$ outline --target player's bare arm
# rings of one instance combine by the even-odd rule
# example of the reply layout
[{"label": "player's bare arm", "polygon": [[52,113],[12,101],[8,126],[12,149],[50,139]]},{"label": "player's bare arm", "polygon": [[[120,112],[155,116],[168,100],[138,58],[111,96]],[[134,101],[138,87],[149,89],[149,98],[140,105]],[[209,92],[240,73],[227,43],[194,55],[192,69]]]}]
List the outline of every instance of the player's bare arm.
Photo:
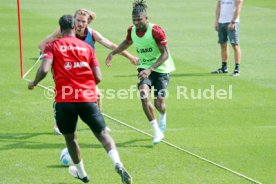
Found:
[{"label": "player's bare arm", "polygon": [[47,43],[51,42],[60,37],[61,37],[61,33],[60,28],[57,28],[52,34],[48,35],[45,39],[41,41],[38,47],[42,52],[44,51],[45,47],[47,44]]},{"label": "player's bare arm", "polygon": [[96,84],[100,83],[101,79],[102,81],[102,76],[101,72],[100,67],[96,66],[98,67],[92,67],[92,70],[95,78]]},{"label": "player's bare arm", "polygon": [[132,41],[128,41],[125,39],[118,47],[111,52],[109,54],[106,59],[106,62],[105,62],[108,67],[112,66],[111,62],[113,55],[115,55],[119,53],[120,53],[125,50],[131,45],[132,45]]},{"label": "player's bare arm", "polygon": [[49,59],[43,59],[43,60],[38,70],[34,81],[29,81],[28,85],[28,89],[34,89],[34,88],[40,81],[44,79],[51,67],[53,62],[53,60],[48,58]]},{"label": "player's bare arm", "polygon": [[217,32],[218,30],[218,24],[220,13],[220,0],[217,0],[216,11],[215,23],[214,27]]},{"label": "player's bare arm", "polygon": [[231,22],[228,27],[229,30],[232,30],[236,27],[235,26],[232,22],[236,22],[235,21],[240,15],[241,10],[242,6],[243,0],[236,0],[236,7],[234,13],[233,18]]},{"label": "player's bare arm", "polygon": [[[95,40],[101,44],[102,45],[111,50],[113,50],[117,48],[119,46],[115,44],[102,35],[98,32],[94,30]],[[132,64],[137,65],[138,63],[138,58],[137,58],[128,52],[126,51],[121,51],[123,52],[119,53],[120,54],[127,58],[128,59],[129,59]]]},{"label": "player's bare arm", "polygon": [[161,53],[160,57],[157,60],[151,67],[145,70],[142,70],[139,74],[139,78],[145,79],[143,78],[148,78],[148,77],[151,73],[153,71],[161,65],[168,59],[169,55],[169,54],[168,50],[167,45],[160,45],[158,46]]}]

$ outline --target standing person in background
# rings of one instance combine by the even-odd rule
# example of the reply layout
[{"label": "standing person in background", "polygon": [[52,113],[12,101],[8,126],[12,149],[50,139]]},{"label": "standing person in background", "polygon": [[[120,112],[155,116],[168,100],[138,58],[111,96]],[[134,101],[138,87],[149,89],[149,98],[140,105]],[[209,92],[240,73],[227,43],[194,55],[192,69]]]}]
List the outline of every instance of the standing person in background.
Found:
[{"label": "standing person in background", "polygon": [[221,49],[221,53],[222,67],[217,70],[212,72],[213,74],[224,73],[228,73],[228,69],[227,64],[229,56],[229,52],[228,45],[227,43],[229,38],[230,42],[234,51],[235,68],[233,74],[231,75],[236,76],[240,75],[240,71],[241,51],[239,42],[240,14],[243,1],[244,0],[217,0],[216,13],[215,25],[215,29],[218,33],[218,42],[220,45]]},{"label": "standing person in background", "polygon": [[[74,15],[76,26],[76,37],[84,41],[90,45],[91,47],[95,49],[95,43],[98,42],[102,45],[111,50],[115,49],[118,46],[103,36],[97,31],[88,26],[90,23],[96,19],[96,15],[95,13],[85,9],[77,9]],[[52,34],[48,35],[45,39],[41,41],[39,45],[39,49],[43,52],[47,43],[51,42],[60,37],[61,37],[61,32],[60,28],[57,28]],[[121,54],[128,59],[129,59],[132,64],[137,65],[138,61],[138,58],[137,58],[126,51],[125,51],[121,53]],[[100,91],[98,89],[98,94],[99,96],[97,104],[98,104],[100,108],[102,107]],[[55,122],[54,126],[54,130],[57,134],[61,134]]]},{"label": "standing person in background", "polygon": [[84,164],[80,154],[80,147],[78,143],[77,134],[76,130],[78,118],[79,117],[87,124],[96,137],[102,144],[111,160],[113,161],[116,172],[120,175],[123,183],[128,184],[132,183],[131,177],[124,168],[117,151],[116,146],[114,141],[107,131],[105,122],[100,110],[96,104],[97,99],[96,86],[101,80],[101,71],[93,48],[86,43],[75,37],[75,26],[74,17],[70,15],[64,15],[59,20],[60,29],[62,34],[62,37],[46,45],[45,47],[43,60],[38,70],[34,81],[30,81],[28,85],[28,89],[33,89],[40,81],[44,79],[50,69],[52,72],[55,85],[55,89],[56,93],[54,106],[57,125],[64,137],[68,150],[73,161],[74,165],[69,167],[69,173],[76,178],[77,178],[86,183],[90,181],[84,168]]},{"label": "standing person in background", "polygon": [[[165,105],[166,89],[169,82],[169,73],[175,70],[175,67],[168,48],[166,36],[162,28],[157,25],[153,24],[148,21],[147,10],[146,12],[147,6],[144,0],[136,0],[133,4],[132,17],[133,25],[128,29],[126,39],[114,50],[107,56],[106,62],[107,66],[111,66],[111,62],[113,55],[117,54],[123,51],[133,44],[135,45],[139,59],[140,64],[138,66],[138,77],[139,79],[138,86],[143,109],[149,121],[153,128],[154,134],[153,144],[158,144],[164,137],[163,131],[166,129],[166,109]],[[153,86],[154,88],[154,105],[159,113],[159,123],[156,119],[154,113],[154,108],[150,100],[150,92]]]}]

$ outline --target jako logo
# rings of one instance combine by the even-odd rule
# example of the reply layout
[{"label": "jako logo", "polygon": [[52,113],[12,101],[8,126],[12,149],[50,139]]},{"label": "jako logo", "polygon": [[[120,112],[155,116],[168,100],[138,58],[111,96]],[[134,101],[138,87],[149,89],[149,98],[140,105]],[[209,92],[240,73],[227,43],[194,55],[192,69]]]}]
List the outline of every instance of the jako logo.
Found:
[{"label": "jako logo", "polygon": [[138,54],[139,53],[144,53],[151,52],[154,50],[151,48],[140,48],[142,49],[137,49]]},{"label": "jako logo", "polygon": [[84,61],[80,62],[74,62],[74,68],[80,68],[85,67],[89,67],[89,64],[86,62],[82,62]]},{"label": "jako logo", "polygon": [[73,67],[72,64],[70,62],[66,62],[64,65],[64,68],[67,70],[69,70],[73,68],[71,67],[75,68],[79,68],[88,67],[89,69],[89,64],[86,62],[80,61],[82,62],[74,62]]}]

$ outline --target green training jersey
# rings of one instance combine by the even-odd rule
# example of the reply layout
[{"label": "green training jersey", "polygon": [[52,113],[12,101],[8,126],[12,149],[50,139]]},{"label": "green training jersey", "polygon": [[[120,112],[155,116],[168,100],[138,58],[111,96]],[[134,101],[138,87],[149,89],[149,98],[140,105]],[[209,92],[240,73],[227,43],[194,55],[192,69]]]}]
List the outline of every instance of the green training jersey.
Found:
[{"label": "green training jersey", "polygon": [[[152,35],[152,29],[154,25],[154,24],[149,23],[148,28],[146,32],[143,37],[138,37],[136,33],[136,28],[137,27],[133,26],[131,32],[131,37],[133,42],[136,47],[136,48],[138,55],[140,64],[139,64],[138,68],[147,69],[151,67],[157,60],[160,57],[161,53],[155,40]],[[155,72],[162,73],[169,73],[175,70],[175,68],[173,60],[169,52],[169,56],[168,58],[164,63],[154,70]]]}]

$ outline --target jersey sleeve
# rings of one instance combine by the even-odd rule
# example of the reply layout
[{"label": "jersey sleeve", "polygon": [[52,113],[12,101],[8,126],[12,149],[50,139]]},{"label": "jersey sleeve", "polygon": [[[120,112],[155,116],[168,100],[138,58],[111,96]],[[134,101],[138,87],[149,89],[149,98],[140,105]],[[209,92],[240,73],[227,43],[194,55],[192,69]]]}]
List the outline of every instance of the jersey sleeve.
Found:
[{"label": "jersey sleeve", "polygon": [[92,54],[91,52],[91,56],[90,60],[91,58],[91,63],[90,67],[95,67],[100,66],[97,58],[96,55],[95,51],[91,48]]},{"label": "jersey sleeve", "polygon": [[161,46],[163,45],[167,45],[167,39],[165,33],[161,27],[157,25],[154,25],[152,30],[152,34],[157,44],[157,45]]},{"label": "jersey sleeve", "polygon": [[131,33],[131,32],[133,25],[129,27],[127,31],[127,34],[126,39],[128,42],[132,42]]},{"label": "jersey sleeve", "polygon": [[53,58],[53,42],[51,42],[47,44],[44,50],[44,54],[43,58],[51,58],[49,59]]}]

